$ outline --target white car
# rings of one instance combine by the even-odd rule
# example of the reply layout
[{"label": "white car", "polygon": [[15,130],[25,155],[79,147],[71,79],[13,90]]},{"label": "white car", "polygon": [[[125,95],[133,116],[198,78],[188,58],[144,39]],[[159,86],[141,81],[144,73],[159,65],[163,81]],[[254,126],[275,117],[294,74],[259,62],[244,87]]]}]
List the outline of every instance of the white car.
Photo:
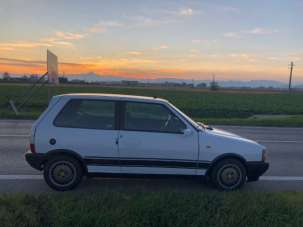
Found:
[{"label": "white car", "polygon": [[269,164],[265,162],[266,156],[265,147],[253,141],[225,131],[209,127],[199,123],[195,122],[166,100],[157,98],[125,95],[101,94],[66,94],[53,97],[48,107],[35,123],[32,128],[29,148],[25,155],[27,162],[33,167],[44,172],[44,179],[51,188],[62,191],[72,189],[80,183],[83,176],[98,175],[104,176],[147,175],[188,175],[201,177],[206,176],[218,189],[231,190],[241,187],[246,181],[256,181],[268,169]]}]

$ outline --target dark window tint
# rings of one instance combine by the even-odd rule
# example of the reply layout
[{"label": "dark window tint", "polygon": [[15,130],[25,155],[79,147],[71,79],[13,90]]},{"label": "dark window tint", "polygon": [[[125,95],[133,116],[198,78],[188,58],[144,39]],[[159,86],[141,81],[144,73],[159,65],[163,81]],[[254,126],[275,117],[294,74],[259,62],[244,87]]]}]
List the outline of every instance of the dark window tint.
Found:
[{"label": "dark window tint", "polygon": [[181,133],[186,127],[184,123],[172,113],[172,112],[162,105],[157,104],[135,103],[130,102],[126,103],[125,112],[125,129],[128,130],[149,131],[168,132],[177,133]]},{"label": "dark window tint", "polygon": [[69,101],[67,105],[63,109],[56,118],[54,124],[59,127],[81,128],[92,129],[102,129],[111,130],[115,129],[115,102],[110,101],[94,100],[81,100],[73,100]]}]

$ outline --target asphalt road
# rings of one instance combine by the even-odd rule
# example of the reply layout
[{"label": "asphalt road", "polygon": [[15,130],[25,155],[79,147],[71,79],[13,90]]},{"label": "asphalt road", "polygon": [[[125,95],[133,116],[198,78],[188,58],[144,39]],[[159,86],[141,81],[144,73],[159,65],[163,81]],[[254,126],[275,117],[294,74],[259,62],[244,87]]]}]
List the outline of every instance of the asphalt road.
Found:
[{"label": "asphalt road", "polygon": [[[222,126],[218,127],[257,141],[267,147],[268,151],[268,159],[270,163],[270,168],[260,181],[246,184],[242,190],[245,191],[303,191],[303,128],[258,127]],[[24,120],[0,120],[0,192],[52,192],[44,182],[40,172],[33,169],[26,163],[23,156],[28,139],[30,128],[33,122]],[[150,179],[146,178],[138,179],[99,178],[97,179],[86,179],[75,191],[95,191],[108,190],[123,191],[127,190],[132,191],[157,191],[161,190],[174,191],[190,191],[213,190],[212,188],[194,179],[178,179],[174,178],[158,179]]]}]

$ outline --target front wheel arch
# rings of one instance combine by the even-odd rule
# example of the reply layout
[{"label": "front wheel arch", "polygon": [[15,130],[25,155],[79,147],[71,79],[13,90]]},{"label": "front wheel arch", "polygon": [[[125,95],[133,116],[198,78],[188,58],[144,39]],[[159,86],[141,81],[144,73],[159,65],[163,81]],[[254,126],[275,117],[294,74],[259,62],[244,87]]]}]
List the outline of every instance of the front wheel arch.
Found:
[{"label": "front wheel arch", "polygon": [[211,172],[214,166],[218,163],[225,159],[235,159],[241,162],[247,171],[247,166],[246,162],[248,162],[243,157],[237,154],[231,153],[227,153],[222,155],[221,155],[217,157],[211,162],[210,166],[207,171],[205,175],[206,175],[207,179],[209,179]]}]

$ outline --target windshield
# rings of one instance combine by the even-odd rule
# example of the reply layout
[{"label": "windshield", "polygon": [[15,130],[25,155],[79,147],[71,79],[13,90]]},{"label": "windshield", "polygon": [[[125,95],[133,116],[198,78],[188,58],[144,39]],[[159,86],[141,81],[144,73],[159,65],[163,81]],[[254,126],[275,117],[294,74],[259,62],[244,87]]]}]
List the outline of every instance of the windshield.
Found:
[{"label": "windshield", "polygon": [[195,127],[200,129],[205,127],[203,125],[202,123],[201,125],[196,122],[189,117],[179,109],[175,106],[173,104],[169,103],[169,105],[181,115],[182,115],[183,119],[184,118],[194,126]]}]

